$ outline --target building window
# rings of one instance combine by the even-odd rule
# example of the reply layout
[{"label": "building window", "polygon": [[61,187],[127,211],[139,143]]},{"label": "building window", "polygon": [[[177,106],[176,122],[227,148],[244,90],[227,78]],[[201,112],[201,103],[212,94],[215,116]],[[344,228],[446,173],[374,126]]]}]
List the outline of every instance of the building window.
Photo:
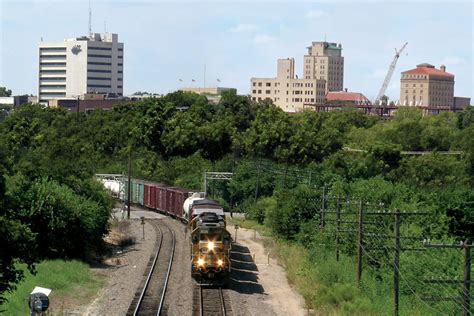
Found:
[{"label": "building window", "polygon": [[40,85],[40,89],[41,88],[49,89],[47,88],[54,89],[59,89],[57,88],[63,89],[67,86],[65,85]]},{"label": "building window", "polygon": [[123,59],[123,57],[124,56],[120,55],[116,57],[118,57],[118,59]]},{"label": "building window", "polygon": [[64,92],[40,92],[39,94],[43,96],[64,96],[67,94]]},{"label": "building window", "polygon": [[66,63],[64,62],[56,63],[52,62],[54,63],[41,62],[40,65],[41,66],[66,66]]},{"label": "building window", "polygon": [[111,88],[111,85],[88,85],[88,88]]},{"label": "building window", "polygon": [[99,58],[112,58],[112,56],[110,55],[104,55],[92,54],[88,54],[88,57]]},{"label": "building window", "polygon": [[64,52],[66,51],[66,47],[42,47],[41,46],[40,51],[57,52]]},{"label": "building window", "polygon": [[88,69],[88,72],[101,73],[111,73],[111,70],[107,70],[93,69]]},{"label": "building window", "polygon": [[261,94],[262,92],[261,91],[263,90],[258,90],[258,92],[256,93]]},{"label": "building window", "polygon": [[271,92],[271,90],[266,90],[265,92],[266,94],[270,94]]},{"label": "building window", "polygon": [[256,90],[253,90],[252,93],[255,94],[256,94]]},{"label": "building window", "polygon": [[47,77],[45,78],[40,78],[40,81],[54,81],[58,82],[56,81],[62,82],[60,81],[64,81],[67,79],[64,77]]},{"label": "building window", "polygon": [[106,51],[110,51],[113,49],[110,47],[89,47],[89,50],[101,50]]},{"label": "building window", "polygon": [[262,86],[262,82],[259,82],[258,85],[260,88]]},{"label": "building window", "polygon": [[87,77],[88,80],[105,80],[110,81],[111,79],[112,78],[97,77]]},{"label": "building window", "polygon": [[256,86],[256,82],[251,83],[254,85],[252,86]]},{"label": "building window", "polygon": [[66,70],[40,70],[40,73],[43,74],[66,74]]},{"label": "building window", "polygon": [[118,70],[117,73],[119,74],[123,74],[123,70]]},{"label": "building window", "polygon": [[40,58],[44,60],[45,59],[57,59],[64,60],[66,59],[66,55],[41,55]]},{"label": "building window", "polygon": [[118,63],[118,66],[123,66],[123,63]]},{"label": "building window", "polygon": [[88,62],[88,65],[106,65],[111,66],[111,63],[105,62]]}]

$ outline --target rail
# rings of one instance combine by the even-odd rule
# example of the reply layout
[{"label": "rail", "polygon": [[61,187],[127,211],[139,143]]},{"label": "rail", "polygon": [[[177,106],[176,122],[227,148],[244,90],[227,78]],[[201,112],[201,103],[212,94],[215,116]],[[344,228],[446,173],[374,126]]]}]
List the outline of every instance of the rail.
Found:
[{"label": "rail", "polygon": [[207,288],[200,286],[199,289],[199,316],[212,315],[219,315],[226,316],[227,314],[226,306],[224,298],[223,291],[222,287],[214,288]]},{"label": "rail", "polygon": [[[156,310],[156,315],[161,315],[163,311],[166,293],[169,279],[175,251],[176,240],[174,232],[167,226],[165,226],[169,232],[168,236],[171,236],[171,251],[169,259],[165,258],[165,264],[167,261],[167,269],[164,278],[160,278],[160,273],[163,269],[157,269],[157,261],[164,261],[160,255],[164,248],[163,241],[166,235],[164,233],[162,228],[158,225],[157,227],[161,236],[160,241],[151,266],[144,284],[132,313],[130,313],[131,306],[128,314],[135,316],[143,314],[143,310],[148,309]],[[156,307],[157,298],[159,298],[159,305]],[[159,295],[154,294],[158,291]],[[153,287],[150,284],[155,283]],[[149,306],[145,303],[143,302],[147,302]]]}]

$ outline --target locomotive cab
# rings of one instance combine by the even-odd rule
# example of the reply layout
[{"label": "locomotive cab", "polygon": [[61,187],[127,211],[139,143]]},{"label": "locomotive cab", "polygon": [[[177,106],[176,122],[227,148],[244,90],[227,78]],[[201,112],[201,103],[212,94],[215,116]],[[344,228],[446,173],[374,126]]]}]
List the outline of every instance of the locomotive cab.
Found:
[{"label": "locomotive cab", "polygon": [[198,215],[191,221],[190,225],[192,230],[191,235],[192,246],[191,253],[191,273],[194,280],[198,283],[203,285],[210,284],[208,285],[225,284],[230,271],[230,259],[229,257],[231,245],[231,237],[229,233],[225,228],[225,218],[215,213],[206,212]]}]

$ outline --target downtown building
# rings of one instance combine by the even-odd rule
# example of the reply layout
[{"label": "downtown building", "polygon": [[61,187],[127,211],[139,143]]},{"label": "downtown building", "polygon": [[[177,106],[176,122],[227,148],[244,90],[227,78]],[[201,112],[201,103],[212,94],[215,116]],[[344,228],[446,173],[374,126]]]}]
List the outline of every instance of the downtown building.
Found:
[{"label": "downtown building", "polygon": [[454,97],[454,90],[455,78],[454,74],[448,73],[445,66],[441,65],[439,69],[428,63],[423,63],[418,65],[413,69],[405,71],[401,73],[400,91],[400,104],[406,106],[417,106],[422,107],[436,111],[442,110],[455,111],[461,110],[470,104],[470,98],[458,97]]},{"label": "downtown building", "polygon": [[341,44],[322,42],[312,42],[312,46],[307,47],[308,51],[304,57],[303,78],[298,78],[295,74],[295,62],[293,58],[282,59],[278,59],[277,64],[277,76],[274,78],[251,78],[251,97],[255,102],[269,98],[273,103],[281,108],[286,112],[298,112],[308,108],[314,108],[314,105],[324,104],[327,93],[331,91],[343,91],[343,81],[344,59],[341,54],[342,48]]},{"label": "downtown building", "polygon": [[39,62],[38,99],[39,103],[47,104],[50,100],[65,99],[76,99],[81,98],[86,94],[101,94],[118,97],[123,95],[123,43],[118,42],[118,35],[110,33],[91,33],[90,36],[84,36],[70,39],[66,39],[62,42],[40,42],[39,47]]}]

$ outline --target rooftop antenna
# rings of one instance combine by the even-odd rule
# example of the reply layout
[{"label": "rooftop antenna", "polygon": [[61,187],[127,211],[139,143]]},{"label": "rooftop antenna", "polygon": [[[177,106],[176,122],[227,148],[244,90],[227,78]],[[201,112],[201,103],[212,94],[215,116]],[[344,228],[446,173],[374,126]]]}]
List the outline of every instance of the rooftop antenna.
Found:
[{"label": "rooftop antenna", "polygon": [[92,13],[91,8],[91,4],[90,0],[89,1],[89,33],[90,37],[92,35],[92,31],[91,24],[92,24],[91,19]]}]

